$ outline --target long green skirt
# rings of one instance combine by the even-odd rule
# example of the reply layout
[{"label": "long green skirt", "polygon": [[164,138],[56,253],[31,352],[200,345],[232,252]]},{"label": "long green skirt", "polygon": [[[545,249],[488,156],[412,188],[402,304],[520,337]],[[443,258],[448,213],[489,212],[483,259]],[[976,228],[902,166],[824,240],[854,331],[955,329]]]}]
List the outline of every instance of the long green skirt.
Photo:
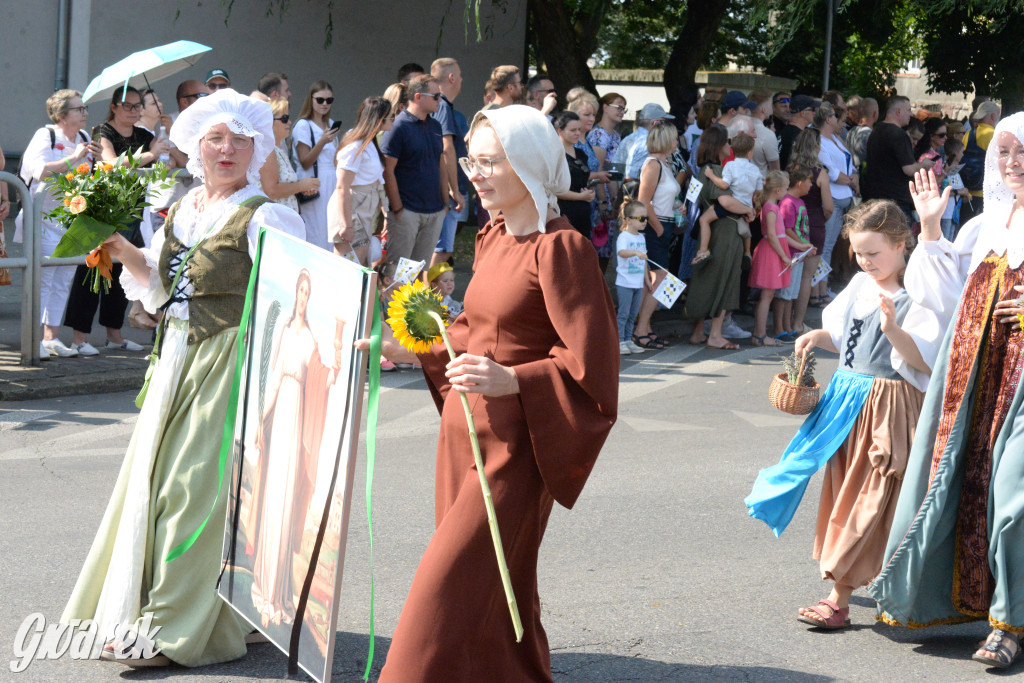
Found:
[{"label": "long green skirt", "polygon": [[[222,555],[223,527],[227,502],[227,483],[218,495],[219,453],[233,373],[237,327],[192,345],[187,345],[185,323],[173,319],[164,338],[161,356],[113,492],[81,574],[62,617],[62,621],[93,619],[102,634],[140,623],[147,612],[152,614],[150,634],[159,627],[153,638],[161,652],[180,665],[197,666],[237,659],[245,654],[248,628],[217,595],[216,584]],[[169,563],[166,555],[198,528],[212,508],[207,526],[187,553]]]}]

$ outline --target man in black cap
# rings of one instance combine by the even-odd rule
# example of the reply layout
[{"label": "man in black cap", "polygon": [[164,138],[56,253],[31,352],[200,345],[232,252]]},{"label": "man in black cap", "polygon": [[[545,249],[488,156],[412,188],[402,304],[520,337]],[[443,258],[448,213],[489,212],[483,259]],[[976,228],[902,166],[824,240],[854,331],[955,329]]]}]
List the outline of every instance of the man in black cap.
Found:
[{"label": "man in black cap", "polygon": [[777,137],[781,140],[781,135],[782,131],[788,123],[791,116],[790,110],[791,96],[789,92],[778,92],[773,95],[772,100],[773,111],[772,112],[773,126]]},{"label": "man in black cap", "polygon": [[204,80],[204,82],[209,91],[212,93],[219,89],[230,88],[231,86],[230,79],[226,71],[222,69],[216,68],[208,72]]},{"label": "man in black cap", "polygon": [[818,102],[809,96],[803,95],[797,95],[791,98],[790,107],[790,118],[781,135],[780,164],[783,169],[787,168],[793,144],[797,136],[813,121],[814,113],[818,107]]}]

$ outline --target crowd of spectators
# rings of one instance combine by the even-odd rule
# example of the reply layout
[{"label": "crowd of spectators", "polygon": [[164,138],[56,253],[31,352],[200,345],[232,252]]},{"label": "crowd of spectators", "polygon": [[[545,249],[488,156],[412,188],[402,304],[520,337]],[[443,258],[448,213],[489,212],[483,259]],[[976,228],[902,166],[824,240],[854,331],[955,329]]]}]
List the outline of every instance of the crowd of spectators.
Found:
[{"label": "crowd of spectators", "polygon": [[[547,73],[525,76],[516,65],[493,68],[480,103],[466,106],[461,69],[456,59],[440,58],[426,68],[410,61],[399,69],[394,83],[363,101],[350,129],[332,116],[335,89],[324,79],[310,84],[293,118],[288,75],[273,71],[260,78],[251,96],[271,102],[276,145],[259,176],[266,195],[302,215],[308,242],[393,276],[400,258],[424,262],[425,269],[452,262],[456,233],[468,225],[483,226],[489,219],[464,172],[465,138],[474,111],[526,103],[548,116],[563,146],[571,187],[558,197],[560,211],[594,244],[602,270],[619,257],[615,250],[624,200],[639,203],[634,213],[647,213],[641,233],[654,287],[671,271],[690,285],[679,308],[695,326],[689,341],[727,350],[751,334],[732,319],[732,311],[751,312],[749,302],[762,300],[747,276],[752,248],[762,239],[760,187],[771,172],[787,171],[786,193],[776,178],[776,193],[799,200],[802,215],[785,227],[787,244],[806,242],[808,255],[792,267],[789,287],[776,290],[786,317],[773,323],[782,344],[803,331],[807,306],[826,306],[851,269],[847,244],[839,239],[845,213],[863,199],[890,198],[914,221],[908,181],[918,169],[934,169],[939,180],[956,188],[943,219],[943,230],[953,238],[959,225],[981,210],[980,170],[1000,112],[999,105],[981,97],[970,119],[962,124],[921,109],[915,117],[907,98],[895,94],[883,102],[829,90],[819,99],[803,93],[756,91],[709,92],[678,118],[656,102],[640,103],[632,117],[625,96],[609,91],[600,97],[581,87],[560,93]],[[176,89],[177,112],[166,112],[155,91],[118,90],[109,104],[109,118],[89,134],[83,129],[88,111],[76,90],[58,91],[46,101],[51,124],[39,129],[26,150],[21,173],[41,193],[47,176],[76,161],[114,160],[127,149],[142,149],[142,163],[184,168],[188,159],[169,143],[167,133],[181,111],[213,91],[234,86],[224,69],[212,69],[203,80],[184,79]],[[142,350],[121,335],[128,303],[115,278],[110,292],[97,296],[80,285],[83,273],[67,267],[42,269],[43,356],[96,355],[89,336],[97,307],[109,348]],[[623,353],[665,348],[667,342],[650,325],[658,303],[646,285]],[[147,244],[184,188],[180,182],[171,188],[153,191],[141,224],[133,226],[132,243]],[[43,221],[43,254],[51,253],[62,232],[59,226]],[[132,326],[154,328],[157,320],[136,306],[127,317]],[[62,321],[74,330],[70,346],[57,338]],[[682,201],[693,182],[701,185],[693,202]],[[792,173],[808,182],[798,191]],[[703,234],[697,218],[705,213]]]}]

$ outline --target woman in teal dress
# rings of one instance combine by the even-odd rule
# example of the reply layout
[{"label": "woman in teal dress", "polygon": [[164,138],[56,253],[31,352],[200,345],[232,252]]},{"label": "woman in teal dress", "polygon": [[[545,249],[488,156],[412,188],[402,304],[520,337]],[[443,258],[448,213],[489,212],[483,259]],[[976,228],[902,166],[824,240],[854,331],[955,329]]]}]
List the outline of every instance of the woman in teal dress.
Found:
[{"label": "woman in teal dress", "polygon": [[[188,170],[202,182],[171,208],[163,229],[154,235],[151,248],[139,250],[118,233],[107,242],[108,250],[125,265],[120,281],[130,299],[140,301],[151,314],[163,309],[167,321],[155,371],[109,503],[61,621],[93,620],[103,658],[132,666],[177,664],[195,666],[232,660],[245,655],[248,628],[216,594],[228,490],[221,488],[220,450],[234,368],[237,333],[260,228],[273,227],[302,238],[305,233],[303,221],[292,209],[268,201],[258,184],[259,170],[274,147],[271,106],[224,89],[191,105],[176,121],[170,140],[189,157]],[[184,553],[168,562],[170,552],[184,548]],[[203,530],[189,547],[186,541],[199,529]],[[190,248],[201,240],[203,245],[189,256]],[[181,276],[172,288],[173,277],[184,267]]]},{"label": "woman in teal dress", "polygon": [[940,219],[951,191],[941,192],[933,173],[917,173],[913,195],[922,223],[921,243],[909,261],[904,283],[914,302],[906,321],[914,328],[932,330],[917,342],[933,370],[899,500],[882,570],[868,590],[879,603],[882,621],[915,628],[986,619],[993,630],[972,658],[988,666],[1007,667],[1017,658],[1024,626],[1024,482],[1024,334],[1021,329],[1024,313],[1024,112],[1000,121],[986,156],[985,212],[964,225],[953,244],[941,235]]}]

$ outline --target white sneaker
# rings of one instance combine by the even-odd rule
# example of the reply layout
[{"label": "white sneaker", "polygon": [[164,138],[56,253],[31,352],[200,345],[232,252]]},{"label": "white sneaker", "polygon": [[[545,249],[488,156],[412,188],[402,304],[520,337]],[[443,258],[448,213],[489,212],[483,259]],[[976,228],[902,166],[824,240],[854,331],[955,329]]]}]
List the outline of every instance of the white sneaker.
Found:
[{"label": "white sneaker", "polygon": [[49,351],[43,342],[41,342],[40,347],[40,361],[46,361],[51,360],[51,356]]},{"label": "white sneaker", "polygon": [[135,352],[144,350],[142,346],[130,340],[124,340],[120,343],[116,343],[109,340],[106,343],[105,348],[110,349],[116,349]]},{"label": "white sneaker", "polygon": [[50,340],[43,340],[41,343],[41,347],[47,351],[49,355],[64,357],[75,357],[79,355],[78,351],[65,345],[58,339],[54,339]]},{"label": "white sneaker", "polygon": [[723,324],[722,331],[722,335],[727,338],[743,339],[751,337],[751,332],[741,329],[733,320],[729,320],[727,324]]},{"label": "white sneaker", "polygon": [[99,351],[88,342],[86,342],[79,344],[73,344],[72,347],[80,356],[94,356],[99,355]]},{"label": "white sneaker", "polygon": [[630,355],[634,352],[630,348],[630,342],[621,341],[619,346],[620,350],[620,355]]},{"label": "white sneaker", "polygon": [[642,347],[636,344],[631,341],[625,342],[629,349],[631,354],[639,354],[644,352],[647,350]]}]

